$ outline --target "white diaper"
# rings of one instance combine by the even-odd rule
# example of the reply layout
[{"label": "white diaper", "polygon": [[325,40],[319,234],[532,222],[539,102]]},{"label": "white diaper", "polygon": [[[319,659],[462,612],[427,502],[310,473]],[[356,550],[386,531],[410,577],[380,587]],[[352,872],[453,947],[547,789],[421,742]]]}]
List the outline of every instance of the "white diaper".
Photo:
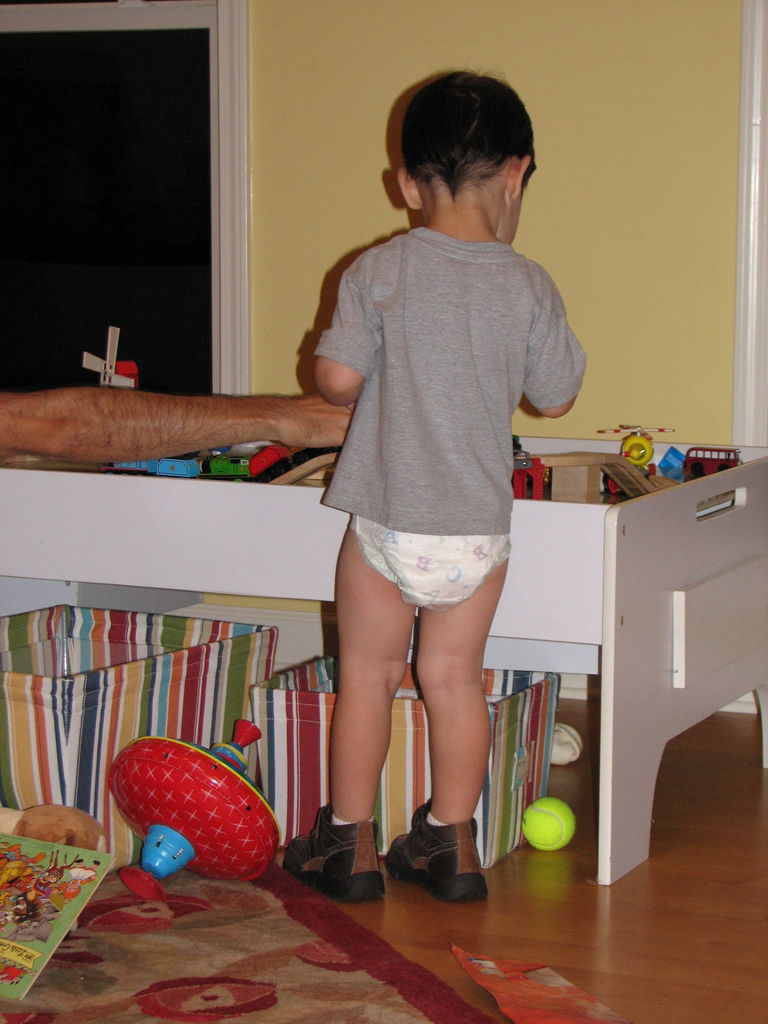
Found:
[{"label": "white diaper", "polygon": [[435,610],[445,610],[468,599],[485,580],[493,568],[506,560],[510,552],[509,535],[435,536],[394,531],[358,516],[352,516],[351,527],[357,538],[367,564],[397,585],[406,603]]}]

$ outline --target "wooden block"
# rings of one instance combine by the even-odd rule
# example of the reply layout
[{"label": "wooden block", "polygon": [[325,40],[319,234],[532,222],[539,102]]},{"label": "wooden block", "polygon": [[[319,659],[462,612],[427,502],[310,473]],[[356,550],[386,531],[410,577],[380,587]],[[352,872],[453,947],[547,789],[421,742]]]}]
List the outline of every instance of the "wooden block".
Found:
[{"label": "wooden block", "polygon": [[561,464],[551,468],[551,500],[586,503],[599,503],[601,499],[601,479],[602,473],[600,464],[576,465]]}]

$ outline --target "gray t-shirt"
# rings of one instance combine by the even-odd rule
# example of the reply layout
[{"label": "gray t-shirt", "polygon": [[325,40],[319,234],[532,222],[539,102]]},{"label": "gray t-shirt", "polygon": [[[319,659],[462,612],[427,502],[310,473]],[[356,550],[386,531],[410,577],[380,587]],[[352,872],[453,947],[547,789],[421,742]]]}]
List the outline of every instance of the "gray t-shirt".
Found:
[{"label": "gray t-shirt", "polygon": [[425,228],[418,228],[366,251],[343,275],[332,325],[322,336],[315,352],[360,372],[366,377],[325,503],[396,530],[437,535],[508,533],[512,503],[513,447],[510,421],[523,393],[539,408],[557,407],[578,393],[585,366],[585,354],[568,326],[562,300],[547,272],[503,243],[462,242]]}]

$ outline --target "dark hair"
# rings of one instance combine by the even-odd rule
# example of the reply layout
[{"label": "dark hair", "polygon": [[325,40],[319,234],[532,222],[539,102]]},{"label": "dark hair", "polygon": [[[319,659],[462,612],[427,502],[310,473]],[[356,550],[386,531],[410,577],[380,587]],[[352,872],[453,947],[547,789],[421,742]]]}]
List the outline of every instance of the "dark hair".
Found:
[{"label": "dark hair", "polygon": [[436,179],[445,183],[454,197],[464,184],[478,182],[492,175],[511,157],[532,157],[524,179],[524,186],[535,169],[532,124],[529,116],[517,93],[506,83],[496,78],[465,72],[452,72],[431,82],[418,91],[407,108],[402,126],[401,147],[406,169],[411,177],[426,184]]}]

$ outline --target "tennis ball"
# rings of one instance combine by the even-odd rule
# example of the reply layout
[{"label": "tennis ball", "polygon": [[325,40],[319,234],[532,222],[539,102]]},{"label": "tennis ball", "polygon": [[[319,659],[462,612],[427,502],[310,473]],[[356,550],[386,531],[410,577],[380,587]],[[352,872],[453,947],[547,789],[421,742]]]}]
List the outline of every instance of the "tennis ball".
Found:
[{"label": "tennis ball", "polygon": [[561,849],[569,843],[575,833],[575,817],[569,806],[562,800],[552,797],[544,797],[536,800],[525,809],[522,821],[522,831],[529,844],[540,850],[553,851]]}]

